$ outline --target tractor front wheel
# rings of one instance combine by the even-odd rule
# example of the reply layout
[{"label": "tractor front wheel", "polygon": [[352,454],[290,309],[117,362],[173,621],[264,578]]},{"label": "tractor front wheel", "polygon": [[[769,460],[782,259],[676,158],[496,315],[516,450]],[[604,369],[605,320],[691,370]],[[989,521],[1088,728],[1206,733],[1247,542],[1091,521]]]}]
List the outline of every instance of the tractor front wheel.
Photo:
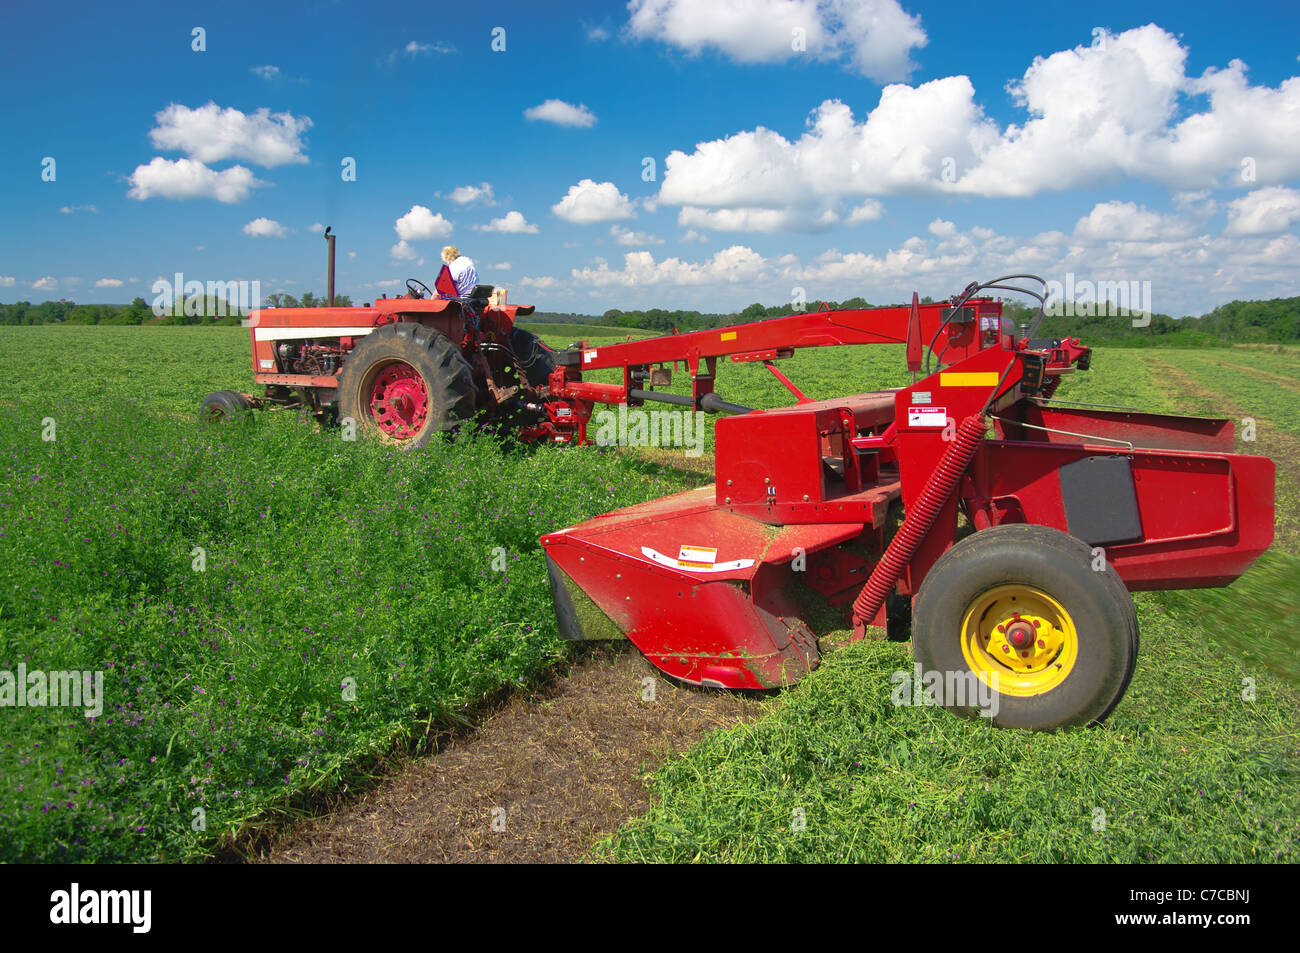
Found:
[{"label": "tractor front wheel", "polygon": [[1085,542],[1049,527],[1018,523],[979,531],[952,546],[927,574],[916,599],[913,632],[915,658],[923,668],[925,684],[945,707],[964,716],[983,714],[1002,727],[1041,729],[1100,723],[1121,699],[1133,672],[1138,648],[1138,629],[1131,596],[1111,565]]},{"label": "tractor front wheel", "polygon": [[400,322],[383,326],[365,337],[346,357],[339,379],[339,413],[341,421],[351,418],[362,431],[405,449],[416,449],[428,443],[436,433],[452,431],[475,412],[476,390],[470,365],[457,347],[444,334],[413,322]]},{"label": "tractor front wheel", "polygon": [[200,418],[206,422],[216,423],[241,418],[249,414],[252,409],[250,401],[243,394],[228,390],[222,390],[208,395],[201,403]]}]

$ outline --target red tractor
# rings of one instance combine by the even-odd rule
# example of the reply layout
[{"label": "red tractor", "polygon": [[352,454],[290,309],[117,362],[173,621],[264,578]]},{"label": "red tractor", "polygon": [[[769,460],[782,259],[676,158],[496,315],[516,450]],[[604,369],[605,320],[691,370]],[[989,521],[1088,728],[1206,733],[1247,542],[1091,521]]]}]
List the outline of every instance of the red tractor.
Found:
[{"label": "red tractor", "polygon": [[415,278],[408,279],[406,296],[380,299],[360,307],[333,307],[333,236],[327,228],[330,251],[328,307],[259,309],[248,318],[255,382],[265,387],[261,396],[220,390],[204,399],[201,412],[208,418],[224,418],[254,409],[299,409],[326,425],[352,420],[361,431],[406,448],[420,448],[437,433],[451,431],[479,413],[489,425],[512,431],[523,441],[569,440],[573,429],[566,419],[568,406],[554,407],[544,393],[554,366],[554,352],[528,331],[514,325],[517,317],[533,313],[533,306],[496,305],[492,286],[480,285],[460,297],[442,274],[437,293]]}]

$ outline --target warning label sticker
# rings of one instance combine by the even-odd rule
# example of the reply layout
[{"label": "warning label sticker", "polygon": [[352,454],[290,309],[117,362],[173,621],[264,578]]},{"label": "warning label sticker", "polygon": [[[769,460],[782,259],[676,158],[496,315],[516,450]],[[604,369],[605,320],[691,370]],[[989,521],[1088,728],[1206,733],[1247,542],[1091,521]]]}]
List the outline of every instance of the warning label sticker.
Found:
[{"label": "warning label sticker", "polygon": [[928,406],[908,406],[908,425],[914,427],[934,427],[941,428],[945,426],[947,421],[946,407]]},{"label": "warning label sticker", "polygon": [[712,568],[716,562],[717,548],[694,546],[682,544],[677,558],[679,566],[690,568]]},{"label": "warning label sticker", "polygon": [[716,560],[717,548],[681,544],[677,558],[665,555],[649,547],[642,546],[641,551],[643,555],[657,563],[676,569],[695,572],[722,573],[751,568],[754,564],[754,559],[742,559],[720,562]]}]

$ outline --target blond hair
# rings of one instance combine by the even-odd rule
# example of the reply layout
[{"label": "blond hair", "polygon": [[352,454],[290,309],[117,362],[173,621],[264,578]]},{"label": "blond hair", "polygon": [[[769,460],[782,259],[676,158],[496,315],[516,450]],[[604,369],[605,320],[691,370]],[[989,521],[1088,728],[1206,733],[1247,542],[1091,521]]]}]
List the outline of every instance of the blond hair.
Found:
[{"label": "blond hair", "polygon": [[459,249],[454,245],[448,245],[443,248],[442,253],[442,258],[444,262],[449,263],[460,257]]}]

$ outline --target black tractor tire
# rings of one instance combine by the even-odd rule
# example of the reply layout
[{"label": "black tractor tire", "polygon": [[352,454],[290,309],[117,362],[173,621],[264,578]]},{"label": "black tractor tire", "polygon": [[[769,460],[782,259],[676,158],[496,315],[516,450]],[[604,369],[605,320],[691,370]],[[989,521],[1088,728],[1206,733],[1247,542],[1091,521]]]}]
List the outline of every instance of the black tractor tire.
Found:
[{"label": "black tractor tire", "polygon": [[511,331],[510,346],[530,386],[537,389],[547,386],[550,374],[555,370],[554,352],[535,335],[525,329],[515,326]]},{"label": "black tractor tire", "polygon": [[[912,630],[914,654],[924,673],[969,686],[975,681],[971,658],[983,673],[995,672],[1007,690],[993,692],[988,712],[973,702],[969,690],[937,699],[948,709],[967,718],[983,714],[1000,727],[1043,730],[1100,723],[1117,706],[1134,672],[1138,650],[1138,627],[1131,596],[1112,566],[1087,543],[1053,528],[1016,523],[979,531],[952,546],[927,574],[916,599]],[[1058,655],[1026,661],[1026,671],[1018,671],[1017,652],[995,652],[997,618],[1011,619],[997,614],[1014,604],[1018,591],[1023,605],[1044,605],[1037,592],[1058,604],[1075,637],[1065,637]],[[973,612],[982,604],[988,605],[977,619]],[[1105,571],[1093,570],[1099,560]]]},{"label": "black tractor tire", "polygon": [[[478,396],[470,365],[457,346],[442,333],[414,322],[401,321],[383,326],[367,335],[345,358],[339,378],[338,410],[340,423],[346,425],[351,418],[360,433],[404,449],[419,449],[431,441],[436,434],[452,432],[474,415]],[[397,410],[380,402],[378,412],[372,405],[372,393],[381,374],[391,368],[402,375],[412,371],[424,388],[425,410],[423,418],[411,419],[409,428],[403,426]]]},{"label": "black tractor tire", "polygon": [[207,422],[216,423],[246,418],[252,410],[252,404],[243,394],[228,390],[222,390],[210,394],[202,400],[200,412],[201,419]]}]

